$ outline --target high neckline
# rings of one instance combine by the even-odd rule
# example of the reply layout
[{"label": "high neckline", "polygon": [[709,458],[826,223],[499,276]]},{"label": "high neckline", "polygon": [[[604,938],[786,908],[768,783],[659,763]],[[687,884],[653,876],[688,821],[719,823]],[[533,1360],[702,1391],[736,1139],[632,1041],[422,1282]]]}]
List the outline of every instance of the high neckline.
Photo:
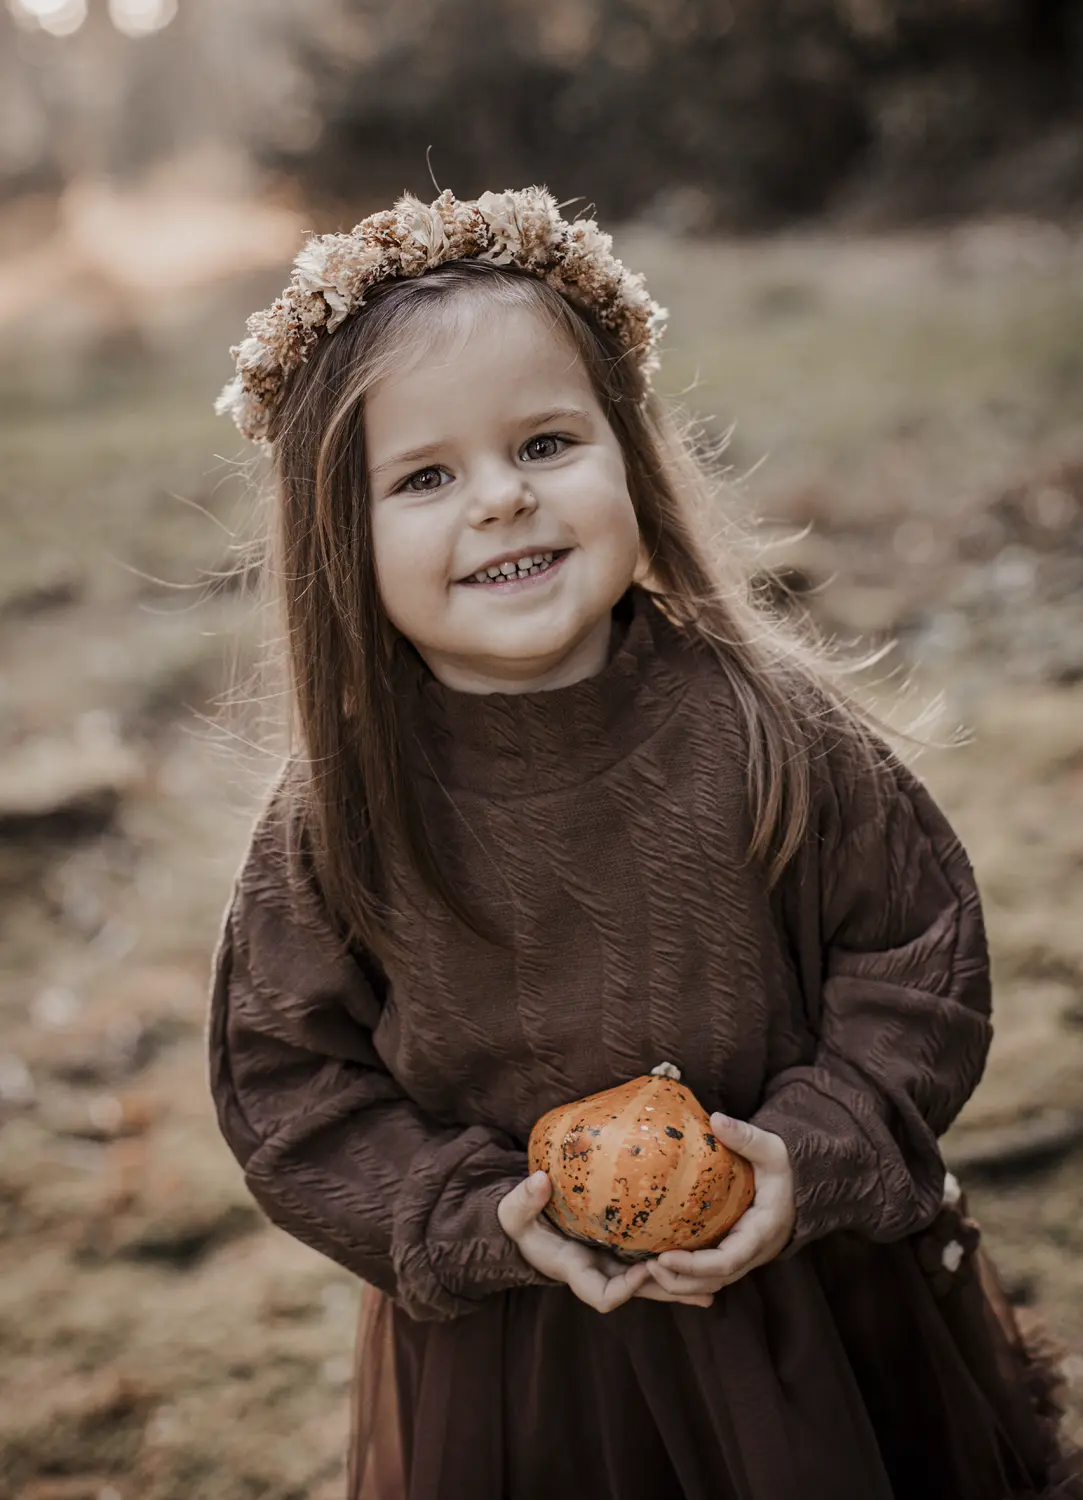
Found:
[{"label": "high neckline", "polygon": [[551,792],[583,783],[625,757],[664,720],[689,683],[689,654],[696,644],[664,615],[651,592],[633,584],[614,607],[608,659],[598,673],[561,687],[518,692],[471,693],[442,684],[412,647],[402,652],[401,690],[410,711],[418,747],[417,770],[450,786],[509,798]]}]

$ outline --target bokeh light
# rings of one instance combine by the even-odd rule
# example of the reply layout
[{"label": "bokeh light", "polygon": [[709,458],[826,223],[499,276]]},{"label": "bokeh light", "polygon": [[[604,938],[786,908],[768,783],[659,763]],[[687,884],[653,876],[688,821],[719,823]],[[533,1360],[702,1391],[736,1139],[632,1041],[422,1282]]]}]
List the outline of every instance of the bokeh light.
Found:
[{"label": "bokeh light", "polygon": [[114,25],[124,34],[135,37],[150,35],[165,28],[177,14],[177,0],[109,0],[109,15]]},{"label": "bokeh light", "polygon": [[71,35],[80,29],[87,17],[87,0],[9,0],[9,7],[17,21],[37,26],[54,36],[62,37]]}]

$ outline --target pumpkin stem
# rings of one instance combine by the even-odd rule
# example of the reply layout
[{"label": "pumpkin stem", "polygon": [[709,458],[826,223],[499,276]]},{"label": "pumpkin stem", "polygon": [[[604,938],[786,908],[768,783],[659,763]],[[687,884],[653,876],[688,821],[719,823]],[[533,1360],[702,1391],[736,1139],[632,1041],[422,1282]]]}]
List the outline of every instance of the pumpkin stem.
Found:
[{"label": "pumpkin stem", "polygon": [[673,1064],[669,1062],[663,1062],[651,1070],[651,1076],[664,1077],[673,1081],[680,1081],[681,1077],[681,1071]]}]

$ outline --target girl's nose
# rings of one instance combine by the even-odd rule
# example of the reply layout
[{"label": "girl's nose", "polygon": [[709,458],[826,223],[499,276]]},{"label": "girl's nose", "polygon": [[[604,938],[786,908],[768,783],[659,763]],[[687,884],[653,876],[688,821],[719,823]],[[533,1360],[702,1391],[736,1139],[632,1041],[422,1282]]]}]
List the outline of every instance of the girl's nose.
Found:
[{"label": "girl's nose", "polygon": [[480,475],[474,485],[469,507],[469,520],[473,526],[483,527],[495,521],[507,521],[537,509],[537,502],[527,485],[523,475],[513,470],[503,469]]}]

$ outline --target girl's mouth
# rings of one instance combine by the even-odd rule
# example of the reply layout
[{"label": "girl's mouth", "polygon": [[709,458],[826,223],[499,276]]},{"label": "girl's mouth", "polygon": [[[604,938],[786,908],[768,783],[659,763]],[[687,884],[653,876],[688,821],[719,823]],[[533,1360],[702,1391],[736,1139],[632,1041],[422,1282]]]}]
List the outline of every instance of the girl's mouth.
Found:
[{"label": "girl's mouth", "polygon": [[516,566],[513,572],[501,572],[494,577],[488,577],[482,582],[476,575],[460,581],[463,586],[479,590],[488,590],[494,592],[517,593],[537,586],[559,570],[571,549],[562,549],[546,555],[552,560],[536,560],[528,567]]}]

